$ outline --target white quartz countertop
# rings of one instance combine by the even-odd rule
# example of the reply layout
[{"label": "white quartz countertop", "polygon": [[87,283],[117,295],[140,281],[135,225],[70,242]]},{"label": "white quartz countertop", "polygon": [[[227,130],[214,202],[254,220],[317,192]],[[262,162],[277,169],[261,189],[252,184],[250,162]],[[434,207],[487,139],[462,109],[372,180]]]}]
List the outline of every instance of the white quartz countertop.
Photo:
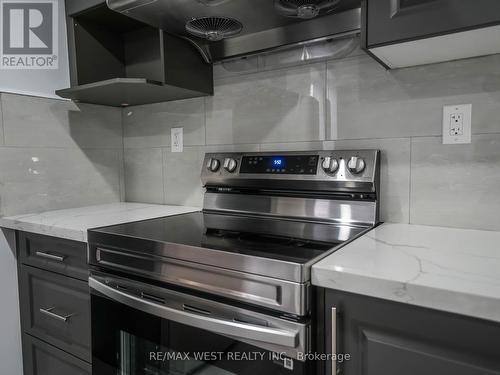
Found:
[{"label": "white quartz countertop", "polygon": [[137,221],[181,214],[200,210],[199,208],[184,206],[162,205],[118,202],[107,204],[68,209],[49,211],[41,213],[29,214],[0,218],[0,227],[30,232],[85,242],[87,241],[87,230],[92,228]]},{"label": "white quartz countertop", "polygon": [[314,265],[312,269],[312,283],[318,286],[380,298],[500,322],[500,232],[458,229],[402,224],[390,224],[386,223],[376,228]]}]

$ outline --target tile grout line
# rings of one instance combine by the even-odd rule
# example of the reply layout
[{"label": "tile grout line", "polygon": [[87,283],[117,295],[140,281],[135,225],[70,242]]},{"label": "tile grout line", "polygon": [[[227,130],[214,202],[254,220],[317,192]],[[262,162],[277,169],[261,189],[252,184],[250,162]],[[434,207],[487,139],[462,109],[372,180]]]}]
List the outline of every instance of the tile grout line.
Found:
[{"label": "tile grout line", "polygon": [[125,178],[126,180],[125,163],[125,143],[124,122],[124,108],[120,108],[121,114],[121,127],[122,149],[122,156],[121,154],[122,160],[122,167],[120,170],[120,174],[123,174],[121,179],[120,180],[120,181],[121,189],[123,189],[123,202],[126,202],[127,199],[126,194],[126,183]]},{"label": "tile grout line", "polygon": [[410,144],[409,151],[410,151],[409,156],[409,205],[408,220],[408,224],[411,224],[411,220],[412,200],[412,161],[413,143],[413,139],[411,136],[409,139]]},{"label": "tile grout line", "polygon": [[2,146],[5,146],[6,144],[5,131],[4,116],[3,105],[4,95],[2,94],[0,94],[0,110],[1,114],[2,132]]},{"label": "tile grout line", "polygon": [[328,63],[326,60],[324,63],[324,98],[324,109],[323,107],[324,113],[324,121],[323,138],[320,140],[323,142],[327,140],[329,136],[328,131],[331,127],[330,111],[327,109],[329,108],[328,103]]},{"label": "tile grout line", "polygon": [[166,173],[165,174],[166,164],[166,159],[168,150],[163,147],[161,149],[161,164],[162,170],[161,168],[162,180],[162,196],[163,204],[166,204],[167,200],[166,189],[166,183],[165,179]]},{"label": "tile grout line", "polygon": [[204,146],[208,145],[207,144],[207,105],[206,100],[207,102],[207,97],[204,97],[203,100],[203,109],[204,127]]}]

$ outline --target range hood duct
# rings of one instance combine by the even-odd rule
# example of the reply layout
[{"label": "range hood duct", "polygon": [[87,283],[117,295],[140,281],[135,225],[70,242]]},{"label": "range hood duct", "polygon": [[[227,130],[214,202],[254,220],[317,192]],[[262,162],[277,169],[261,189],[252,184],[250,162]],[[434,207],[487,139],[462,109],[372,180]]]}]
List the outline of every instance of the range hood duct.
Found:
[{"label": "range hood duct", "polygon": [[359,33],[361,24],[360,0],[185,0],[107,0],[107,5],[111,9],[150,25],[181,37],[192,43],[209,63],[260,53],[289,46],[325,39],[329,39]]}]

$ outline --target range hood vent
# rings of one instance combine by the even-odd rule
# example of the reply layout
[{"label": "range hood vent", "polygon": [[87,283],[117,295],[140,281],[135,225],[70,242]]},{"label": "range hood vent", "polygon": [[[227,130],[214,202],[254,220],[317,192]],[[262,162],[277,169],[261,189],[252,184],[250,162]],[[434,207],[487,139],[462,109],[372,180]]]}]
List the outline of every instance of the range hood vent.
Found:
[{"label": "range hood vent", "polygon": [[361,0],[153,0],[107,0],[108,7],[115,11],[188,40],[197,48],[207,62],[211,63],[254,54],[311,41],[359,33],[361,25]]},{"label": "range hood vent", "polygon": [[186,29],[188,33],[197,37],[206,39],[213,42],[234,36],[240,33],[243,27],[241,23],[234,19],[223,17],[204,17],[200,18],[193,18],[186,23]]},{"label": "range hood vent", "polygon": [[284,16],[288,17],[304,19],[311,19],[323,14],[329,13],[334,10],[341,0],[275,0],[275,7],[278,13]]}]

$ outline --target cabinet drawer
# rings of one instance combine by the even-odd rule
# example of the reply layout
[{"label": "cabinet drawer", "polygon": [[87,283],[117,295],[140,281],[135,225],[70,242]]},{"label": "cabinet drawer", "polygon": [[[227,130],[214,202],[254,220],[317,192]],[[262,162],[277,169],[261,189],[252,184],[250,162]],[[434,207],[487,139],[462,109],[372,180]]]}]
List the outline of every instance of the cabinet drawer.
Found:
[{"label": "cabinet drawer", "polygon": [[90,344],[91,340],[90,325],[90,296],[87,283],[81,281],[23,265],[20,268],[20,291],[22,324],[24,332],[43,340],[86,361],[91,362]]},{"label": "cabinet drawer", "polygon": [[92,375],[91,365],[71,355],[29,335],[24,334],[23,339],[23,347],[24,375]]},{"label": "cabinet drawer", "polygon": [[20,232],[18,237],[19,243],[20,259],[21,263],[41,268],[86,281],[88,280],[87,251],[87,247],[86,243],[25,232]]}]

